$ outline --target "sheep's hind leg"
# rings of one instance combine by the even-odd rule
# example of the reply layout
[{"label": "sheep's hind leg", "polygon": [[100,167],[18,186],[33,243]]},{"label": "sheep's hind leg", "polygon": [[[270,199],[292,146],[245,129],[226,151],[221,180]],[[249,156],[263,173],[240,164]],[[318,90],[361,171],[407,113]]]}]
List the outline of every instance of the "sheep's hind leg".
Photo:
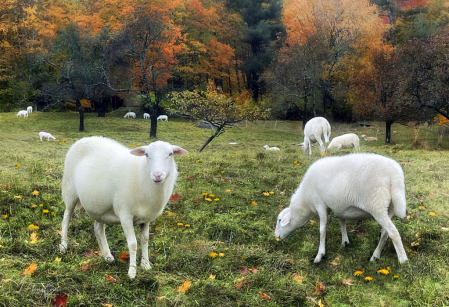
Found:
[{"label": "sheep's hind leg", "polygon": [[346,220],[339,218],[339,223],[341,228],[342,240],[342,244],[340,244],[344,247],[349,244],[349,240],[347,234],[346,224]]},{"label": "sheep's hind leg", "polygon": [[382,216],[373,216],[376,220],[382,227],[381,238],[379,243],[370,261],[377,259],[375,258],[380,256],[380,253],[387,238],[386,233],[392,240],[398,257],[399,263],[403,263],[408,260],[407,256],[404,249],[400,235],[397,229],[391,219],[388,215]]},{"label": "sheep's hind leg", "polygon": [[114,258],[110,251],[105,234],[105,225],[106,224],[95,221],[94,226],[94,232],[98,242],[102,257],[108,262],[110,262],[114,261]]},{"label": "sheep's hind leg", "polygon": [[66,206],[62,223],[61,232],[61,242],[58,246],[60,252],[65,253],[67,249],[68,245],[67,246],[68,229],[71,217],[73,213],[77,203],[79,200],[75,197],[71,200],[65,200]]},{"label": "sheep's hind leg", "polygon": [[316,136],[315,137],[315,138],[319,144],[319,146],[321,154],[326,151],[324,144],[321,139],[320,135]]},{"label": "sheep's hind leg", "polygon": [[134,230],[133,224],[133,220],[132,216],[124,216],[126,217],[121,217],[121,224],[124,231],[125,236],[127,240],[130,257],[129,256],[130,264],[128,274],[131,279],[135,278],[137,272],[136,267],[137,242]]},{"label": "sheep's hind leg", "polygon": [[141,231],[140,238],[142,251],[141,266],[143,269],[147,270],[151,269],[151,265],[149,261],[148,249],[149,231],[149,227],[150,223],[145,223],[141,225]]}]

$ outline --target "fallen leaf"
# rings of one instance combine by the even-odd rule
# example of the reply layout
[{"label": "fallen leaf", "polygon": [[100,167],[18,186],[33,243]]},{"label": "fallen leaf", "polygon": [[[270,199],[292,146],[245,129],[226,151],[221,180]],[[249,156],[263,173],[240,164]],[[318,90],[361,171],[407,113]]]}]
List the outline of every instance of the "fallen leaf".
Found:
[{"label": "fallen leaf", "polygon": [[319,307],[324,307],[325,306],[321,301],[321,299],[320,299],[317,304]]},{"label": "fallen leaf", "polygon": [[182,286],[179,286],[179,288],[174,290],[173,292],[179,292],[186,293],[190,287],[190,283],[191,284],[189,280],[186,280]]},{"label": "fallen leaf", "polygon": [[295,273],[292,274],[292,279],[297,282],[301,284],[302,284],[303,280],[303,277]]},{"label": "fallen leaf", "polygon": [[56,231],[58,235],[59,234],[61,237],[62,235],[62,231],[58,230]]},{"label": "fallen leaf", "polygon": [[409,163],[409,161],[403,161],[399,164],[404,165],[405,165]]},{"label": "fallen leaf", "polygon": [[86,250],[83,254],[87,257],[91,257],[95,254],[94,253],[93,251],[88,249],[89,250]]},{"label": "fallen leaf", "polygon": [[353,282],[352,278],[347,278],[349,279],[344,279],[342,280],[342,284],[349,286],[352,286],[353,284]]},{"label": "fallen leaf", "polygon": [[107,279],[113,283],[116,283],[118,281],[116,279],[111,276],[107,274],[106,273],[106,277],[109,278]]},{"label": "fallen leaf", "polygon": [[227,182],[230,180],[228,179],[221,178],[220,180],[223,182]]},{"label": "fallen leaf", "polygon": [[316,298],[315,298],[308,296],[307,297],[308,299],[315,303],[316,303]]},{"label": "fallen leaf", "polygon": [[201,202],[202,199],[200,198],[196,200],[195,199],[194,203],[198,203]]},{"label": "fallen leaf", "polygon": [[429,193],[430,198],[431,197],[435,197],[435,194],[431,193]]},{"label": "fallen leaf", "polygon": [[237,282],[236,287],[235,285],[235,289],[239,290],[240,289],[244,286],[246,282],[244,277],[241,278],[236,280]]},{"label": "fallen leaf", "polygon": [[247,273],[248,273],[248,269],[244,267],[243,267],[239,269],[238,272],[243,275]]},{"label": "fallen leaf", "polygon": [[6,283],[11,281],[13,279],[3,279],[2,278],[1,283]]},{"label": "fallen leaf", "polygon": [[24,270],[24,272],[21,272],[18,274],[23,275],[27,275],[31,276],[36,270],[37,265],[33,262],[29,267]]},{"label": "fallen leaf", "polygon": [[208,279],[214,280],[215,279],[215,275],[213,275],[211,274]]},{"label": "fallen leaf", "polygon": [[251,268],[247,270],[251,272],[253,273],[257,273],[259,270],[254,268]]},{"label": "fallen leaf", "polygon": [[331,265],[334,267],[338,266],[341,264],[335,260],[333,260],[332,262],[331,260]]},{"label": "fallen leaf", "polygon": [[417,240],[418,238],[419,240],[420,234],[418,231],[415,236]]},{"label": "fallen leaf", "polygon": [[119,259],[120,260],[125,263],[128,263],[129,259],[128,255],[126,251],[124,251],[120,254]]},{"label": "fallen leaf", "polygon": [[170,196],[169,201],[171,201],[175,202],[175,201],[179,200],[179,196],[178,193],[176,193]]},{"label": "fallen leaf", "polygon": [[102,304],[102,306],[107,307],[111,307],[114,305],[110,304]]},{"label": "fallen leaf", "polygon": [[259,293],[262,295],[263,299],[267,300],[271,300],[271,297],[266,294],[262,292]]},{"label": "fallen leaf", "polygon": [[12,183],[8,183],[4,188],[4,190],[8,190],[10,188],[11,184]]},{"label": "fallen leaf", "polygon": [[194,176],[191,176],[187,177],[187,180],[193,180],[194,178]]},{"label": "fallen leaf", "polygon": [[317,282],[315,290],[315,293],[319,294],[325,290],[325,287],[323,283]]},{"label": "fallen leaf", "polygon": [[160,296],[155,298],[158,300],[163,300],[167,297],[163,296]]},{"label": "fallen leaf", "polygon": [[37,239],[37,233],[33,232],[30,236],[30,238],[32,241],[36,241]]},{"label": "fallen leaf", "polygon": [[52,304],[51,305],[55,307],[66,307],[67,305],[67,294],[61,297],[59,294],[56,294],[55,297],[55,301],[50,303]]},{"label": "fallen leaf", "polygon": [[101,251],[99,250],[95,251],[94,250],[94,254],[101,256]]},{"label": "fallen leaf", "polygon": [[61,258],[57,257],[56,257],[54,261],[54,262],[59,263],[57,262],[61,262]]}]

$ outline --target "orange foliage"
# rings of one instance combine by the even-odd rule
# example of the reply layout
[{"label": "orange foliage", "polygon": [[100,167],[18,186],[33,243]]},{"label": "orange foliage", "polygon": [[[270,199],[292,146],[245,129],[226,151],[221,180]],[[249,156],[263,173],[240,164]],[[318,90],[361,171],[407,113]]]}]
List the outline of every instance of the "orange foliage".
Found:
[{"label": "orange foliage", "polygon": [[407,10],[417,8],[422,8],[427,6],[428,4],[428,0],[399,0],[401,1],[397,1],[397,4],[401,10]]},{"label": "orange foliage", "polygon": [[449,119],[440,114],[436,115],[438,116],[435,116],[434,120],[437,121],[438,121],[439,125],[448,125],[449,123]]}]

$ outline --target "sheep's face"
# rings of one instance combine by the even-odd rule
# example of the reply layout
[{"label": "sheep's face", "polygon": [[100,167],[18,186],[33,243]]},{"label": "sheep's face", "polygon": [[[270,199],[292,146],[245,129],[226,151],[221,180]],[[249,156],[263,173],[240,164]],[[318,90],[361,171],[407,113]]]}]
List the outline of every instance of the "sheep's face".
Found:
[{"label": "sheep's face", "polygon": [[298,216],[292,213],[290,208],[286,208],[279,213],[276,226],[275,233],[275,238],[281,241],[286,238],[291,234],[298,228],[305,224],[309,218],[309,214]]},{"label": "sheep's face", "polygon": [[147,167],[150,173],[150,176],[153,182],[157,184],[162,183],[172,172],[176,171],[175,166],[176,168],[173,158],[174,155],[184,155],[188,153],[186,150],[178,146],[172,145],[168,143],[160,141],[156,141],[146,146],[139,147],[131,151],[130,153],[137,156],[146,156]]}]

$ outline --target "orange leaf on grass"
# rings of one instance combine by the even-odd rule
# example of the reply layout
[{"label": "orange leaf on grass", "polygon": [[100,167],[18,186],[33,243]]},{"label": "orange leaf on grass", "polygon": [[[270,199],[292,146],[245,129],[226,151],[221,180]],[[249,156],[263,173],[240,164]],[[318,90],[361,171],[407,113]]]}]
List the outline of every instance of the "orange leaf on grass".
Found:
[{"label": "orange leaf on grass", "polygon": [[8,183],[4,188],[4,190],[8,190],[10,188],[11,184],[12,183]]},{"label": "orange leaf on grass", "polygon": [[318,294],[324,291],[325,289],[325,287],[323,283],[321,283],[317,282],[317,285],[315,289],[315,293],[319,293]]},{"label": "orange leaf on grass", "polygon": [[24,270],[24,272],[21,272],[18,274],[23,275],[27,275],[31,276],[36,270],[37,265],[33,262],[29,267]]},{"label": "orange leaf on grass", "polygon": [[94,253],[92,250],[89,249],[87,250],[83,253],[86,257],[91,257],[95,254]]},{"label": "orange leaf on grass", "polygon": [[295,273],[292,274],[292,279],[301,284],[302,284],[303,280],[303,277]]},{"label": "orange leaf on grass", "polygon": [[179,288],[174,290],[173,292],[180,292],[185,293],[189,290],[190,286],[190,284],[191,284],[189,280],[186,280],[182,286],[179,286]]},{"label": "orange leaf on grass", "polygon": [[169,200],[174,202],[178,200],[179,200],[179,196],[178,193],[174,193],[176,194],[171,195],[169,199]]},{"label": "orange leaf on grass", "polygon": [[238,272],[243,275],[247,273],[248,273],[249,270],[247,268],[243,267],[239,269]]},{"label": "orange leaf on grass", "polygon": [[258,271],[258,269],[252,268],[251,268],[247,270],[253,273],[257,273]]},{"label": "orange leaf on grass", "polygon": [[55,297],[55,301],[50,303],[52,304],[51,305],[55,307],[66,307],[67,305],[67,294],[63,296],[61,296],[58,294],[56,294]]},{"label": "orange leaf on grass", "polygon": [[124,251],[120,254],[119,258],[122,262],[127,263],[128,263],[129,259],[128,255],[126,251]]},{"label": "orange leaf on grass", "polygon": [[187,177],[187,180],[193,180],[194,178],[194,176],[191,176]]},{"label": "orange leaf on grass", "polygon": [[116,279],[111,276],[107,274],[106,273],[106,277],[109,278],[107,279],[113,283],[116,283],[118,281]]},{"label": "orange leaf on grass", "polygon": [[344,279],[342,280],[342,284],[349,286],[355,285],[353,283],[353,282],[352,278],[347,278],[349,279]]},{"label": "orange leaf on grass", "polygon": [[267,300],[271,300],[271,297],[266,294],[262,292],[259,293],[262,295],[263,299]]}]

